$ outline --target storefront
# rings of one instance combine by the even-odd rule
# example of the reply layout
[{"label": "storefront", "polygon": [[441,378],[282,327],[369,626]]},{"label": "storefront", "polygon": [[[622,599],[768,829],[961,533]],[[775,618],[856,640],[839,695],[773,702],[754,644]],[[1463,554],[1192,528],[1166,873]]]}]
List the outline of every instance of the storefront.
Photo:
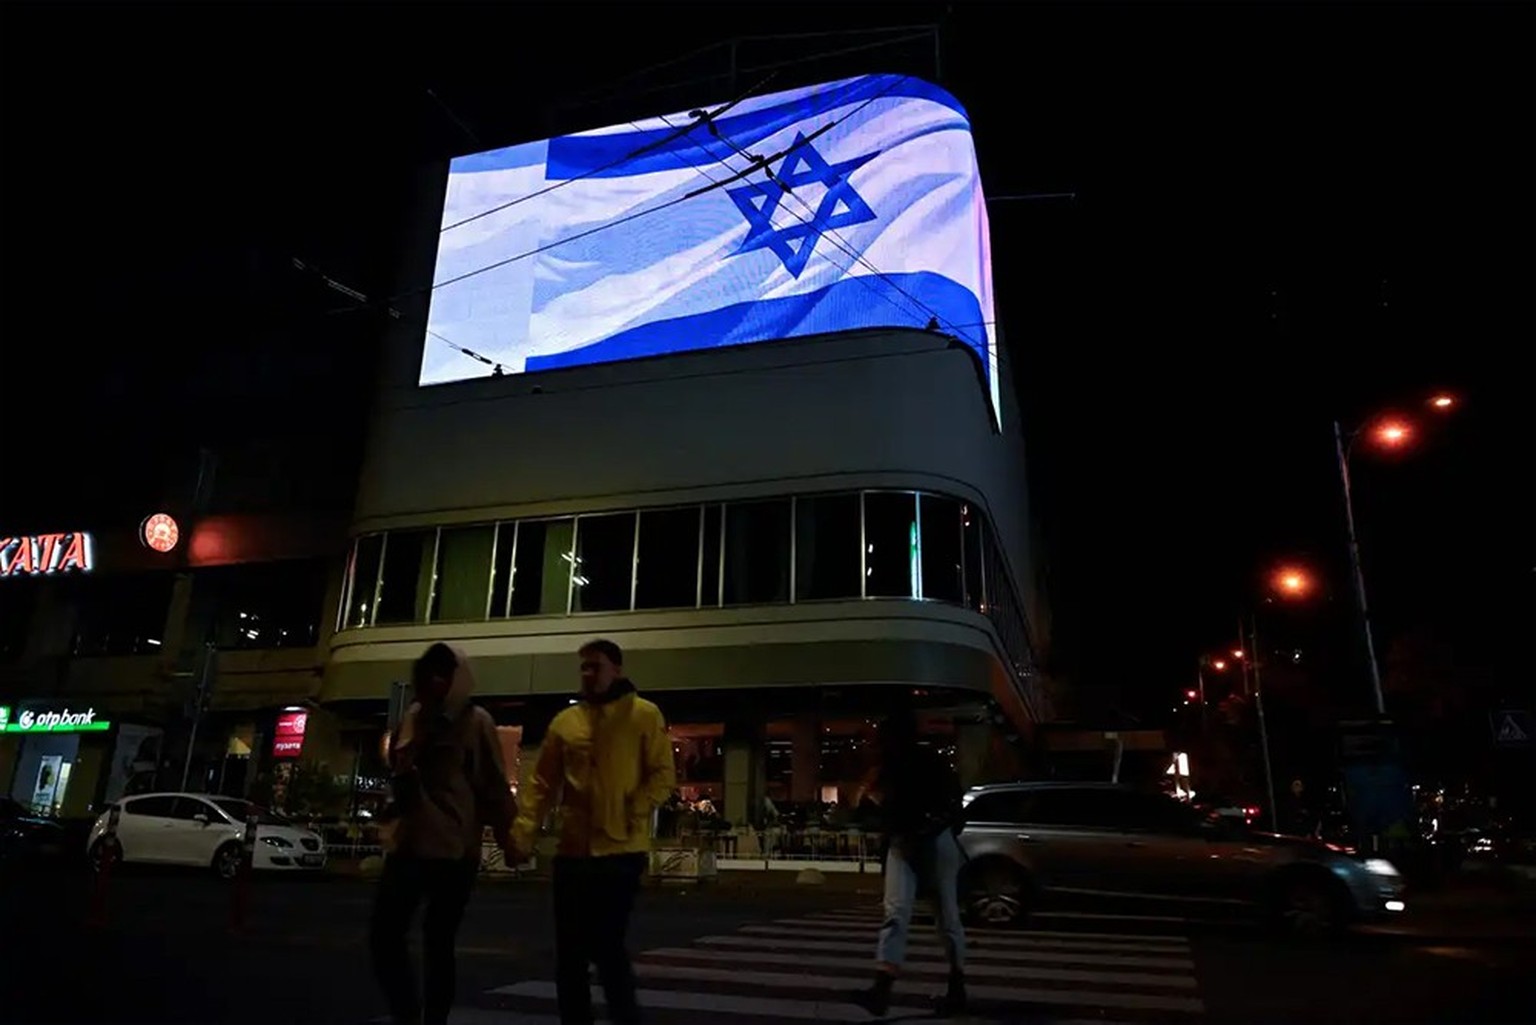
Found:
[{"label": "storefront", "polygon": [[163,737],[162,728],[116,721],[91,704],[76,704],[56,699],[36,699],[0,706],[0,780],[8,780],[7,791],[13,799],[41,814],[69,817],[87,817],[132,789],[137,781],[152,779]]}]

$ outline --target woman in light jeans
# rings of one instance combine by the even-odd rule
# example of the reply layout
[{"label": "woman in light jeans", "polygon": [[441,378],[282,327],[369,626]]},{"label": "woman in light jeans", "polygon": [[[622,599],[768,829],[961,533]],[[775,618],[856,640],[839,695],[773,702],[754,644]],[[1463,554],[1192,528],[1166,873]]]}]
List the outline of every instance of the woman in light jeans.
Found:
[{"label": "woman in light jeans", "polygon": [[875,976],[872,987],[855,995],[855,1003],[879,1018],[888,1012],[893,986],[904,962],[913,911],[919,889],[927,889],[935,899],[938,930],[949,967],[947,990],[937,1003],[940,1015],[963,1014],[967,1003],[964,972],[965,938],[958,896],[958,879],[964,860],[956,832],[959,821],[961,787],[952,766],[932,748],[919,745],[916,715],[904,710],[893,714],[881,725],[877,747],[878,758],[866,796],[881,807],[888,849],[884,861],[884,919],[877,942]]}]

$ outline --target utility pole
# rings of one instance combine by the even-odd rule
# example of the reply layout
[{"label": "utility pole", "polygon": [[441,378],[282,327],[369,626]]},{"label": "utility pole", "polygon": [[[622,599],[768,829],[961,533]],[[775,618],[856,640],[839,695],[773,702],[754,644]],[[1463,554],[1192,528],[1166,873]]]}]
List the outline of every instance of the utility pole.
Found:
[{"label": "utility pole", "polygon": [[205,642],[203,650],[203,662],[198,686],[195,694],[191,725],[180,788],[181,792],[186,792],[189,783],[191,766],[196,747],[197,738],[201,719],[210,702],[216,670],[217,649],[213,641]]}]

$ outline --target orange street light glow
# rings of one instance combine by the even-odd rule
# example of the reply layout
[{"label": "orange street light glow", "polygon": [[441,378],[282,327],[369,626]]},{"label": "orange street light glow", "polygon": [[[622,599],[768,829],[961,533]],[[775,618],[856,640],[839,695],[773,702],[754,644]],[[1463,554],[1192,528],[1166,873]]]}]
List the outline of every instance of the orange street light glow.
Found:
[{"label": "orange street light glow", "polygon": [[1430,399],[1430,405],[1437,410],[1445,410],[1449,409],[1455,405],[1455,401],[1452,396],[1445,394],[1439,394]]},{"label": "orange street light glow", "polygon": [[1312,582],[1307,574],[1296,568],[1282,568],[1276,572],[1273,579],[1274,585],[1281,593],[1289,597],[1299,597],[1307,593],[1311,588]]},{"label": "orange street light glow", "polygon": [[1374,433],[1378,442],[1387,447],[1397,447],[1407,442],[1411,436],[1412,432],[1410,426],[1399,420],[1389,420],[1379,424]]},{"label": "orange street light glow", "polygon": [[1244,658],[1245,654],[1243,650],[1239,649],[1234,649],[1232,652],[1233,657],[1240,660]]},{"label": "orange street light glow", "polygon": [[1227,665],[1227,663],[1223,660],[1217,659],[1212,664],[1213,668],[1218,671],[1224,671]]}]

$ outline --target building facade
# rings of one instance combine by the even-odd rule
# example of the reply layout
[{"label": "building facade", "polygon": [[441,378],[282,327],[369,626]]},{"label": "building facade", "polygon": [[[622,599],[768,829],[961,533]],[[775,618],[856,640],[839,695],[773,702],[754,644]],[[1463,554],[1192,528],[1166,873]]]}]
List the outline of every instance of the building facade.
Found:
[{"label": "building facade", "polygon": [[[968,780],[1026,771],[1033,728],[1050,716],[1034,655],[1035,585],[1020,418],[1006,377],[999,431],[976,353],[937,332],[870,330],[420,388],[422,306],[404,306],[392,323],[319,702],[338,717],[340,738],[355,749],[376,747],[390,696],[426,645],[442,640],[462,647],[476,662],[480,701],[503,723],[507,753],[525,774],[550,717],[574,698],[577,646],[596,636],[619,642],[636,685],[660,703],[672,725],[684,797],[711,797],[733,824],[756,820],[764,801],[831,804],[851,800],[870,726],[898,698],[916,697],[936,740],[951,749]],[[423,244],[404,280],[431,280],[432,246]]]},{"label": "building facade", "polygon": [[156,509],[142,519],[64,535],[84,540],[85,560],[49,553],[49,534],[10,537],[0,558],[0,620],[6,633],[0,651],[0,788],[23,805],[64,817],[88,816],[126,792],[168,787],[245,795],[272,765],[270,749],[275,726],[286,710],[304,708],[318,693],[324,656],[323,615],[345,526],[343,517],[213,514],[183,519]]}]

